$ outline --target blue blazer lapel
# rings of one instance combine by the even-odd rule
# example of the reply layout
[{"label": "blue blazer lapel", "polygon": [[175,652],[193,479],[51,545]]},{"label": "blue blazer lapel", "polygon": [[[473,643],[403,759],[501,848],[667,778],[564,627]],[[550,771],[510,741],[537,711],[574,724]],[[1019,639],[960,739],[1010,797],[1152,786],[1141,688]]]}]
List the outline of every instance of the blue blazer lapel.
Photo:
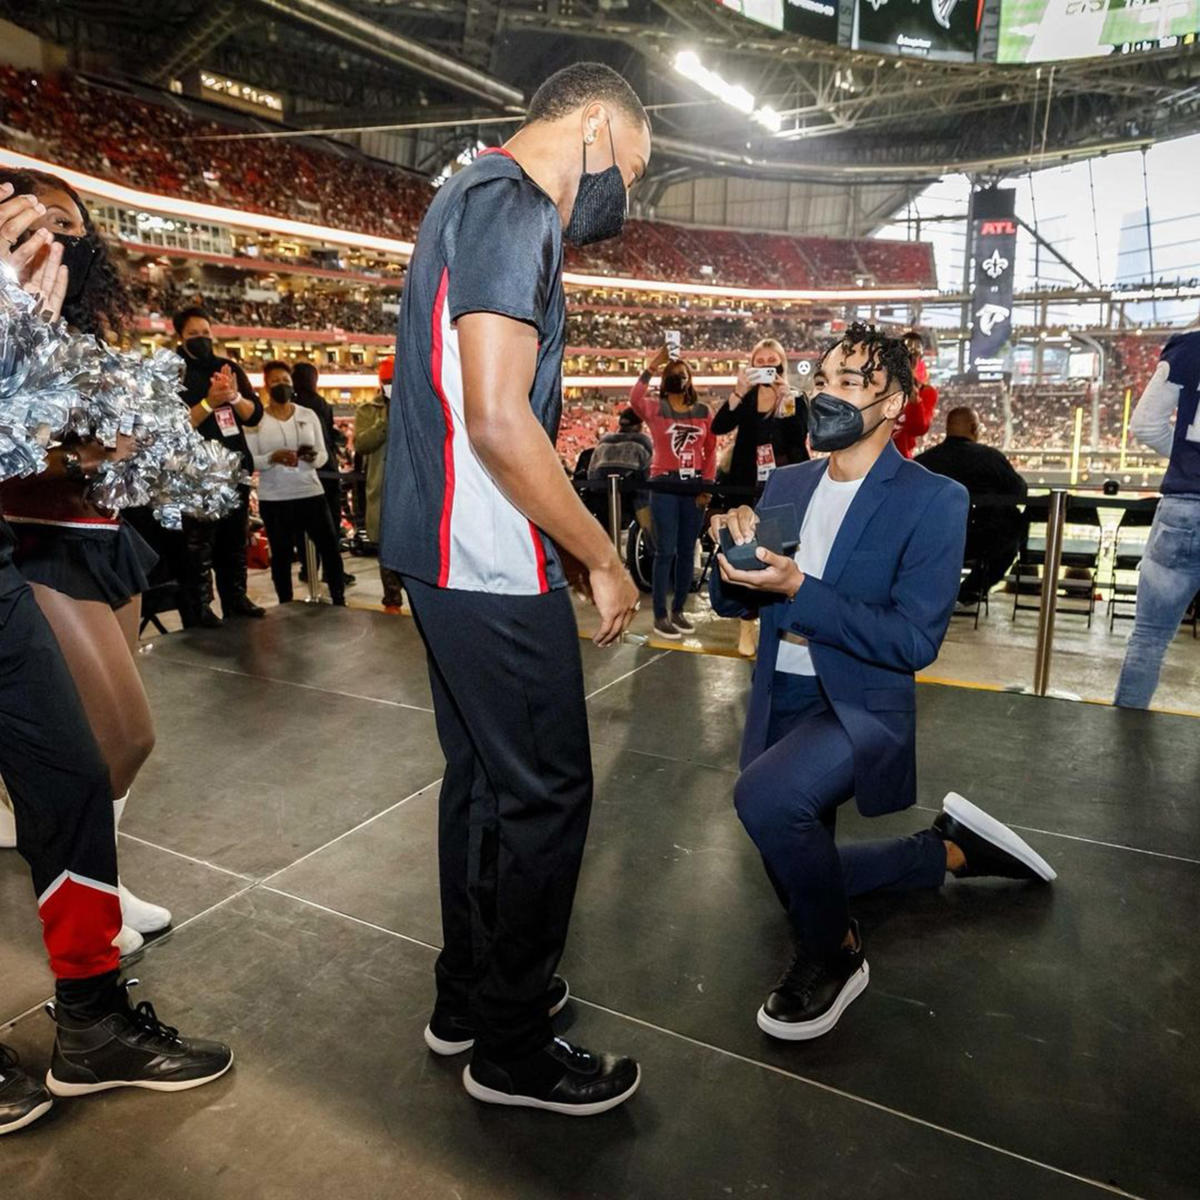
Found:
[{"label": "blue blazer lapel", "polygon": [[849,508],[836,537],[822,576],[823,582],[832,585],[836,584],[851,554],[860,540],[869,522],[886,497],[889,483],[904,459],[890,441],[869,472]]},{"label": "blue blazer lapel", "polygon": [[[828,468],[828,459],[820,463],[820,470],[797,472],[797,485],[795,493],[790,496],[786,494],[764,496],[761,507],[769,507],[781,504],[792,504],[796,511],[798,526],[802,528],[806,513],[815,490]],[[780,475],[780,482],[788,476]]]}]

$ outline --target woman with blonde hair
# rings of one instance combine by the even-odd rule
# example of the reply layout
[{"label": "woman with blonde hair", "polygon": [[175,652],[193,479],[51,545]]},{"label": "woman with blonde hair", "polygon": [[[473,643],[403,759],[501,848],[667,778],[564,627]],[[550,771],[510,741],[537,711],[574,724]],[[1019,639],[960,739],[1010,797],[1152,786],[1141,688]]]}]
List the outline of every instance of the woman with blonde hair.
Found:
[{"label": "woman with blonde hair", "polygon": [[[775,338],[763,338],[751,349],[748,365],[740,367],[733,393],[713,418],[714,435],[736,434],[728,469],[721,482],[729,488],[745,489],[732,496],[733,505],[756,505],[772,472],[778,467],[807,460],[807,411],[789,385],[786,351]],[[739,653],[752,657],[757,640],[754,620],[741,621]]]}]

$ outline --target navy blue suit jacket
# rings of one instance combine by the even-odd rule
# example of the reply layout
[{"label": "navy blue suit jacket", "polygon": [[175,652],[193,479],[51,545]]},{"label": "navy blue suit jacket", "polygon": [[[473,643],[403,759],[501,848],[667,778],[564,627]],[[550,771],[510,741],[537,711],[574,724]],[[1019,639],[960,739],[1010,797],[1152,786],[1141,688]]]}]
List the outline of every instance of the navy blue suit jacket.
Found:
[{"label": "navy blue suit jacket", "polygon": [[[711,573],[710,592],[714,608],[721,616],[761,617],[759,648],[741,754],[743,769],[765,750],[780,634],[788,630],[807,638],[817,675],[854,750],[857,805],[865,816],[908,808],[916,799],[915,720],[915,673],[935,660],[948,627],[959,587],[969,503],[968,492],[958,483],[907,460],[889,443],[866,477],[845,516],[821,579],[808,575],[792,601],[724,584],[717,569]],[[761,507],[793,503],[801,522],[828,462],[822,459],[773,471],[761,501]]]}]

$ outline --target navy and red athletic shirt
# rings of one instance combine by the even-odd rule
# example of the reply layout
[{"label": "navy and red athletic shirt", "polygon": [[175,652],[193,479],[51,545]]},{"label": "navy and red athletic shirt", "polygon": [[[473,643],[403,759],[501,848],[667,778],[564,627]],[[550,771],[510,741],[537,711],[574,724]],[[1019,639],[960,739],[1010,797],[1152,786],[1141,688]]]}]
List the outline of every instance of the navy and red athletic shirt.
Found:
[{"label": "navy and red athletic shirt", "polygon": [[554,544],[504,496],[473,452],[467,436],[456,320],[469,312],[494,312],[535,326],[539,340],[535,375],[528,402],[553,443],[561,415],[561,382],[566,320],[561,219],[553,201],[504,150],[486,152],[442,185],[422,222],[408,270],[399,316],[382,511],[381,561],[389,568],[435,586],[492,593],[539,594],[566,584]]}]

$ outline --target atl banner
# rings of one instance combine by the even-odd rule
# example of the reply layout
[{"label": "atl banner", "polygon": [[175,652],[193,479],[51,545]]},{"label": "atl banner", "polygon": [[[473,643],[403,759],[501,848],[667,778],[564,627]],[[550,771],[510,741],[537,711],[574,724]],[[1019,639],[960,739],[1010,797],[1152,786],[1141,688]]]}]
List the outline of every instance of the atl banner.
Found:
[{"label": "atl banner", "polygon": [[1011,342],[1016,240],[1015,193],[1014,189],[988,189],[975,194],[973,208],[973,234],[974,281],[968,376],[979,381],[1007,380],[1011,374]]}]

